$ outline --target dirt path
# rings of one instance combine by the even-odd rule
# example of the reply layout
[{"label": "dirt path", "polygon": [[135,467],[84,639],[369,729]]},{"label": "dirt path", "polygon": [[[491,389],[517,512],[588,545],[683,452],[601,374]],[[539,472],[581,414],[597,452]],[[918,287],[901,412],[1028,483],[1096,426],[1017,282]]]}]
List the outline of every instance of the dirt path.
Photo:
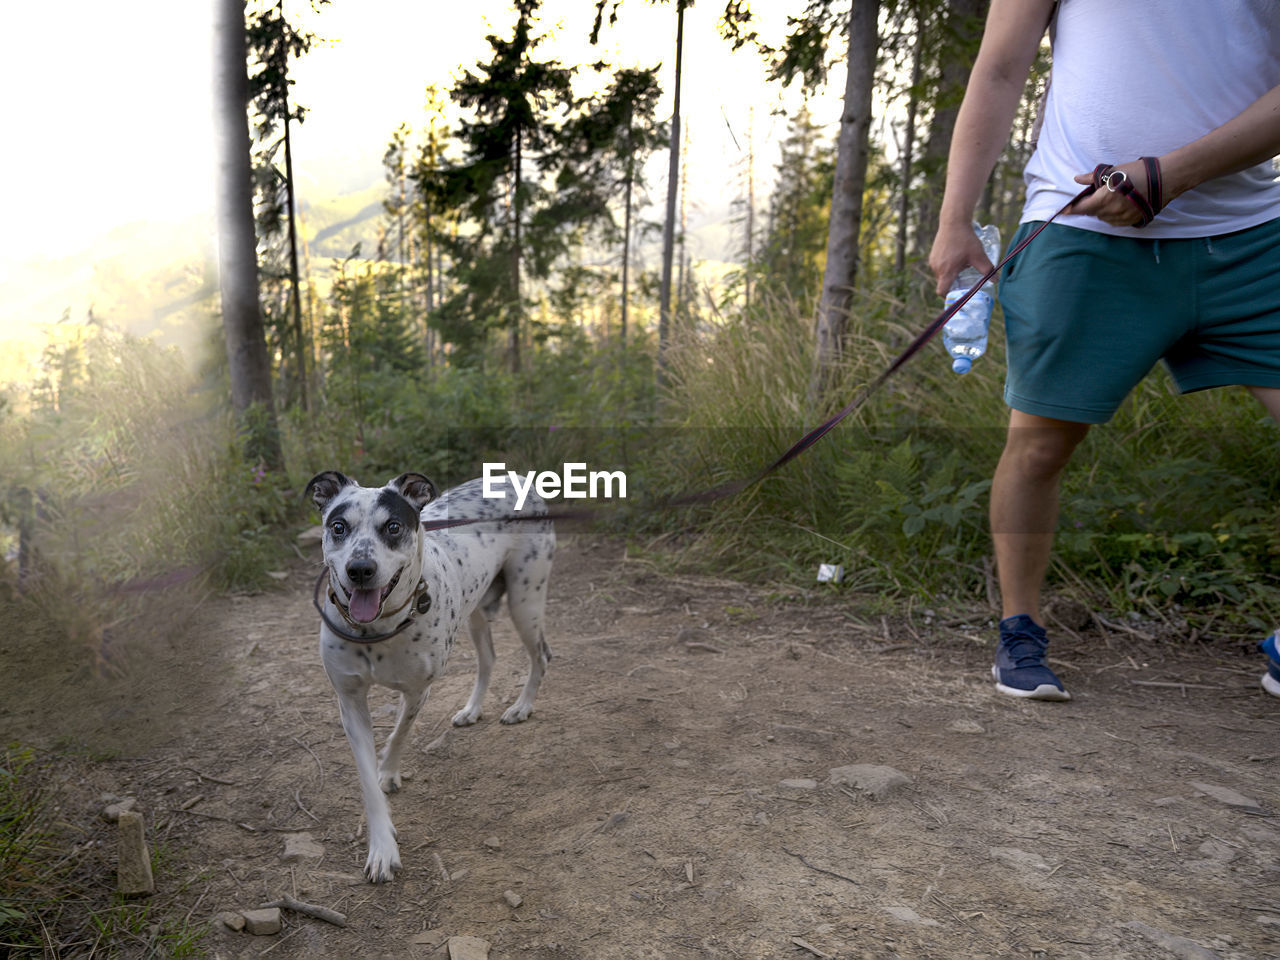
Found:
[{"label": "dirt path", "polygon": [[[49,735],[47,704],[62,701],[80,721],[73,738],[125,741],[113,757],[85,763],[77,788],[86,804],[102,794],[135,795],[161,851],[158,882],[173,908],[213,923],[202,944],[213,958],[445,957],[444,938],[469,934],[491,943],[491,960],[714,958],[1223,958],[1280,958],[1280,706],[1258,691],[1256,659],[1198,649],[1159,656],[1126,634],[1054,643],[1074,702],[1030,705],[995,695],[987,678],[991,633],[980,624],[912,622],[860,624],[852,607],[771,597],[734,583],[659,576],[601,540],[583,539],[562,548],[553,582],[549,638],[556,657],[530,722],[505,728],[495,718],[520,685],[525,664],[509,624],[496,631],[500,658],[484,721],[456,731],[446,721],[468,693],[473,662],[463,643],[417,726],[403,791],[391,798],[405,869],[390,886],[362,883],[362,812],[352,762],[316,652],[309,567],[298,566],[277,594],[210,601],[136,673],[142,686],[99,701],[80,693],[94,685],[73,672],[53,683],[47,696],[10,699],[5,720],[25,736]],[[344,912],[346,929],[287,913],[284,933],[270,938],[231,932],[212,920],[220,911],[250,908],[285,893]],[[892,767],[904,780],[869,793],[855,765]],[[308,832],[323,855],[284,861],[290,832]],[[374,701],[381,734],[391,725],[390,696]]]}]

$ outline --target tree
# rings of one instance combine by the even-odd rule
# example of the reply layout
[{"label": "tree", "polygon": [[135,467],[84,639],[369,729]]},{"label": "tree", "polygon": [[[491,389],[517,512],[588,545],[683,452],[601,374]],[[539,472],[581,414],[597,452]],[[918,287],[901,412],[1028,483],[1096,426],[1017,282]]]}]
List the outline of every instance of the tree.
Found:
[{"label": "tree", "polygon": [[862,214],[862,198],[868,163],[872,100],[877,58],[879,0],[853,0],[848,23],[847,74],[837,151],[822,298],[819,306],[813,376],[810,385],[810,398],[817,402],[830,383],[836,366],[842,358],[848,323],[848,312],[858,268],[858,238]]},{"label": "tree", "polygon": [[[259,181],[262,200],[258,219],[259,227],[265,238],[270,238],[284,230],[286,234],[287,273],[289,282],[288,319],[281,317],[281,324],[288,332],[281,335],[282,357],[292,359],[283,363],[291,374],[285,378],[289,393],[305,407],[307,403],[307,360],[309,349],[303,326],[296,221],[297,205],[290,129],[292,122],[302,122],[306,112],[302,107],[290,104],[289,60],[308,52],[314,37],[309,33],[298,33],[285,18],[284,0],[277,0],[276,4],[254,14],[247,24],[248,50],[256,67],[249,74],[249,96],[258,122],[256,136],[262,146],[259,155]],[[284,171],[277,170],[274,157],[283,148]],[[276,130],[283,131],[276,140]]]},{"label": "tree", "polygon": [[905,272],[908,243],[910,202],[916,132],[916,122],[920,104],[919,98],[922,75],[925,33],[919,13],[920,3],[914,3],[915,38],[912,44],[910,78],[907,90],[908,102],[902,139],[899,150],[900,162],[900,179],[897,232],[895,250],[895,266],[900,275]]},{"label": "tree", "polygon": [[412,235],[417,238],[414,287],[421,290],[421,307],[428,365],[434,363],[435,357],[433,315],[444,299],[444,270],[442,237],[447,237],[446,221],[457,216],[455,212],[444,205],[440,191],[431,189],[442,172],[448,130],[444,121],[445,104],[436,86],[430,84],[426,89],[426,126],[408,174],[413,194],[407,201],[412,220]]},{"label": "tree", "polygon": [[670,130],[669,163],[666,205],[663,236],[662,275],[659,297],[659,318],[658,371],[659,382],[663,380],[665,372],[665,354],[670,334],[672,279],[672,264],[674,252],[676,203],[679,178],[680,138],[680,103],[683,45],[684,11],[693,0],[676,0],[677,20],[674,80],[672,89],[673,107]]},{"label": "tree", "polygon": [[823,139],[806,103],[789,121],[787,134],[781,145],[774,186],[769,199],[766,228],[757,263],[759,290],[763,294],[811,309],[815,307],[814,292],[821,289],[831,202],[833,192],[834,146]]},{"label": "tree", "polygon": [[[655,68],[618,70],[605,92],[586,101],[566,125],[562,189],[571,184],[582,194],[595,194],[595,199],[580,198],[581,210],[598,209],[600,214],[594,218],[602,229],[605,242],[621,242],[621,293],[620,298],[621,338],[625,341],[627,335],[631,248],[636,192],[644,187],[641,171],[645,158],[665,142],[665,127],[656,120],[656,106],[661,93]],[[623,195],[623,225],[620,237],[609,210],[610,202],[620,187]]]},{"label": "tree", "polygon": [[492,57],[475,72],[467,72],[453,87],[453,99],[471,115],[458,129],[465,156],[459,166],[444,169],[433,184],[444,204],[464,211],[470,232],[455,239],[454,263],[465,266],[458,291],[445,308],[452,319],[504,326],[508,335],[508,360],[511,371],[520,371],[523,304],[521,281],[526,269],[544,278],[565,241],[554,216],[534,220],[530,213],[546,200],[540,175],[556,167],[556,152],[562,146],[555,114],[572,109],[571,70],[553,61],[537,62],[530,55],[540,42],[531,32],[539,0],[516,0],[517,20],[511,40],[488,36]]},{"label": "tree", "polygon": [[283,459],[272,400],[271,375],[260,304],[253,208],[253,175],[247,112],[249,89],[246,62],[246,32],[242,0],[219,0],[216,12],[217,48],[215,60],[215,85],[220,136],[218,227],[221,304],[233,404],[247,438],[246,453],[272,469],[283,469]]}]

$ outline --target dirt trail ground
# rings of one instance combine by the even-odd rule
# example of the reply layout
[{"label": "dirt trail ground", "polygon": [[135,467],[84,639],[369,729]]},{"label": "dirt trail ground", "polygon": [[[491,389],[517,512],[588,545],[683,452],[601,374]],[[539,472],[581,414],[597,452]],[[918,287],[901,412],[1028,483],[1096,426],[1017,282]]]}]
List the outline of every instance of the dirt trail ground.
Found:
[{"label": "dirt trail ground", "polygon": [[[136,797],[160,853],[157,882],[169,912],[211,924],[202,944],[211,958],[443,958],[446,937],[469,935],[491,943],[490,960],[717,958],[1058,958],[1259,960],[1280,957],[1280,705],[1258,689],[1259,657],[1203,646],[1157,649],[1129,633],[1088,630],[1054,644],[1073,702],[1032,705],[996,695],[988,679],[992,640],[982,622],[862,618],[852,604],[772,597],[736,583],[659,575],[606,541],[584,538],[563,544],[552,583],[549,639],[556,656],[530,722],[509,728],[496,721],[524,677],[523,654],[504,615],[495,632],[500,657],[484,721],[465,730],[447,724],[470,688],[473,658],[463,641],[416,727],[403,790],[391,799],[405,870],[385,887],[363,883],[362,811],[352,761],[316,651],[317,619],[308,599],[314,566],[297,565],[277,593],[208,600],[144,660],[133,659],[131,686],[107,687],[8,638],[8,695],[0,717],[10,734],[41,742],[67,735],[100,751],[79,763],[66,809],[80,818],[105,794]],[[286,912],[284,933],[263,938],[226,930],[214,917],[287,894],[346,914],[346,929]],[[907,779],[874,795],[851,765],[889,766]],[[291,833],[309,833],[322,854],[285,862],[284,847]],[[384,736],[392,720],[391,696],[378,694],[374,715]],[[125,955],[143,955],[145,930]]]}]

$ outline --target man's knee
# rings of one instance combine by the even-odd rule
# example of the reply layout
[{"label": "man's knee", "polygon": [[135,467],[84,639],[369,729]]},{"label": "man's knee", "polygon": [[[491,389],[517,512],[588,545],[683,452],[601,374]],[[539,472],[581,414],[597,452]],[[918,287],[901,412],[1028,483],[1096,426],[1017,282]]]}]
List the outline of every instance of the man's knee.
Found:
[{"label": "man's knee", "polygon": [[1007,436],[1002,462],[1028,480],[1050,480],[1056,477],[1068,463],[1075,449],[1090,428],[1088,424],[1042,418],[1014,411]]}]

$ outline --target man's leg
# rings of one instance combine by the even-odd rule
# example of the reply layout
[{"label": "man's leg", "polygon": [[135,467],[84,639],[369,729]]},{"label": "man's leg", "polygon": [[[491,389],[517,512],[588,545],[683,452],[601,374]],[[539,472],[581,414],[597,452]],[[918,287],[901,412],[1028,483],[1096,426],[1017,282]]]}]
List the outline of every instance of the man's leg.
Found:
[{"label": "man's leg", "polygon": [[991,500],[991,521],[1003,606],[999,643],[992,671],[998,692],[1022,698],[1057,701],[1071,699],[1064,686],[1047,663],[1048,639],[1040,622],[1040,591],[1047,569],[1057,520],[1059,479],[1076,446],[1088,431],[1088,424],[1046,418],[1013,410],[1006,445],[993,481]]},{"label": "man's leg", "polygon": [[[1260,648],[1267,657],[1268,671],[1262,675],[1261,681],[1264,690],[1276,697],[1280,697],[1280,629],[1260,643]],[[1249,391],[1267,410],[1273,420],[1280,424],[1280,388],[1254,387],[1250,386]]]},{"label": "man's leg", "polygon": [[1059,477],[1074,451],[1089,429],[1089,424],[1046,418],[1012,409],[1006,444],[993,479],[990,506],[990,519],[1004,618],[1025,614],[1040,623],[1040,591],[1047,570],[1058,516]]},{"label": "man's leg", "polygon": [[1273,419],[1280,423],[1280,388],[1249,386],[1248,390],[1266,409]]}]

